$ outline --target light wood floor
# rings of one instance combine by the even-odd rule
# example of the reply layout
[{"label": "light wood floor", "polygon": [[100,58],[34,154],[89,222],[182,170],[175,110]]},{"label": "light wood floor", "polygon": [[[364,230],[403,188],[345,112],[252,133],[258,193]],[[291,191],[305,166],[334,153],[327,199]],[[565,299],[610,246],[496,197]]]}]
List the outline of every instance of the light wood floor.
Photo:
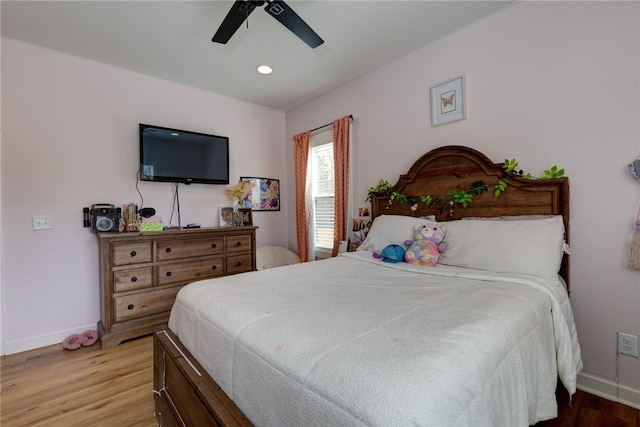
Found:
[{"label": "light wood floor", "polygon": [[[100,426],[118,427],[135,426],[148,427],[155,426],[153,394],[152,337],[148,336],[123,343],[114,348],[102,351],[99,343],[92,346],[71,351],[65,350],[59,345],[2,357],[0,375],[0,423],[1,427],[28,426],[84,426]],[[566,392],[559,390],[558,397],[560,415],[557,419],[539,423],[534,427],[640,427],[640,411],[621,404],[602,399],[579,390],[569,406]]]},{"label": "light wood floor", "polygon": [[59,345],[2,357],[0,377],[1,390],[0,401],[0,423],[1,427],[28,426],[107,426],[111,427],[142,426],[155,426],[153,391],[153,356],[152,335],[126,342],[114,348],[102,351],[99,342],[89,347],[82,347],[76,350],[65,350]]}]

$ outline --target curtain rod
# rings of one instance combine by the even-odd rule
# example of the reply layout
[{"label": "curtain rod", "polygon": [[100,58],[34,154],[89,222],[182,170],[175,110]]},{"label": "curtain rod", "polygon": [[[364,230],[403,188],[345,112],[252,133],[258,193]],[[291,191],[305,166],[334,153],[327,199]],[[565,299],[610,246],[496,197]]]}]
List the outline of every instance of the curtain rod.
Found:
[{"label": "curtain rod", "polygon": [[[315,128],[310,130],[309,132],[313,132],[315,131],[334,124],[333,123],[333,122],[326,124]],[[349,115],[349,118],[352,122],[353,118],[353,115]]]}]

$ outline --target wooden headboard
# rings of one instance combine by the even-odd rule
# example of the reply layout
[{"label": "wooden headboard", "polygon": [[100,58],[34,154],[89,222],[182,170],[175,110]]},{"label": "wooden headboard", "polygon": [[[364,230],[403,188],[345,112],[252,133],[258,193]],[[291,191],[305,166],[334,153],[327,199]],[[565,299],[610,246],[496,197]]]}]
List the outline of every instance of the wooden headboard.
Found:
[{"label": "wooden headboard", "polygon": [[[494,163],[482,153],[469,147],[459,146],[444,146],[428,152],[415,162],[406,174],[401,175],[392,189],[417,200],[422,196],[430,195],[433,199],[440,198],[444,201],[428,206],[421,202],[417,210],[411,210],[411,206],[397,201],[389,202],[389,197],[384,193],[374,193],[371,198],[373,218],[386,214],[417,216],[435,215],[438,221],[456,220],[465,217],[488,217],[522,215],[563,215],[567,243],[569,243],[569,178],[552,179],[548,180],[526,179],[506,173],[502,163]],[[473,183],[481,180],[487,185],[488,191],[480,195],[474,195],[473,201],[464,208],[457,204],[452,206],[447,204],[451,197],[449,193],[453,191],[468,191]],[[569,257],[564,255],[560,273],[569,287]],[[494,196],[494,187],[501,179],[507,183],[507,187],[498,198]]]}]

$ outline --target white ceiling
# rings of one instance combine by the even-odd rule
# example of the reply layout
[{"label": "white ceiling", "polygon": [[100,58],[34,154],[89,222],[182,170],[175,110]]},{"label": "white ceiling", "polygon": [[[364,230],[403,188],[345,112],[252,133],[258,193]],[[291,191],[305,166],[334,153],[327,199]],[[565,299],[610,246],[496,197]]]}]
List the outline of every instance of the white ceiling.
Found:
[{"label": "white ceiling", "polygon": [[[229,1],[1,1],[1,32],[3,36],[65,52],[122,68],[282,110],[288,110],[381,67],[413,51],[513,3],[509,1],[328,1],[288,0],[288,4],[326,41],[316,49],[310,48],[261,8],[257,8],[240,28],[226,45],[211,42],[212,37],[233,3]],[[275,71],[269,76],[258,75],[255,68],[261,64],[269,64]]]}]

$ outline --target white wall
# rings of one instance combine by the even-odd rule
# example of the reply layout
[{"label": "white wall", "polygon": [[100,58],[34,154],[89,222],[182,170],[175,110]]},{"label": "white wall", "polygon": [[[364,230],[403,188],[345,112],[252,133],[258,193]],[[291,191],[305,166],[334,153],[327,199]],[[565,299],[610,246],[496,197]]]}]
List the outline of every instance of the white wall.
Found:
[{"label": "white wall", "polygon": [[[82,227],[82,207],[102,202],[119,205],[130,202],[142,203],[135,186],[139,160],[138,122],[228,136],[230,140],[230,177],[232,184],[241,176],[262,176],[282,179],[283,191],[288,187],[284,177],[284,112],[198,90],[7,39],[2,39],[2,161],[1,168],[4,323],[6,352],[10,353],[62,341],[70,333],[95,328],[100,315],[99,304],[97,239],[89,229]],[[217,207],[231,202],[224,194],[225,186],[195,184],[179,187],[182,225],[193,222],[208,226],[217,225]],[[277,212],[255,212],[253,222],[258,225],[257,244],[287,244],[287,211]],[[144,197],[144,206],[154,207],[168,222],[173,198],[173,183],[140,182],[137,186]],[[31,215],[53,215],[53,230],[31,231]]]},{"label": "white wall", "polygon": [[[615,376],[615,330],[640,333],[640,272],[626,268],[633,226],[640,204],[640,184],[632,178],[626,165],[640,154],[640,2],[523,2],[513,6],[300,107],[286,113],[288,165],[293,163],[292,135],[330,121],[345,114],[354,114],[354,181],[358,206],[365,206],[366,189],[384,178],[393,183],[423,154],[436,147],[451,144],[472,146],[496,162],[515,157],[523,168],[537,176],[555,163],[565,168],[571,183],[571,297],[583,353],[584,373],[611,382]],[[462,74],[467,78],[468,119],[432,128],[430,124],[429,87]],[[636,392],[630,396],[640,408],[640,360],[622,357],[620,383]],[[295,246],[295,223],[289,224],[289,246]],[[293,168],[289,165],[289,181],[293,182]]]}]

